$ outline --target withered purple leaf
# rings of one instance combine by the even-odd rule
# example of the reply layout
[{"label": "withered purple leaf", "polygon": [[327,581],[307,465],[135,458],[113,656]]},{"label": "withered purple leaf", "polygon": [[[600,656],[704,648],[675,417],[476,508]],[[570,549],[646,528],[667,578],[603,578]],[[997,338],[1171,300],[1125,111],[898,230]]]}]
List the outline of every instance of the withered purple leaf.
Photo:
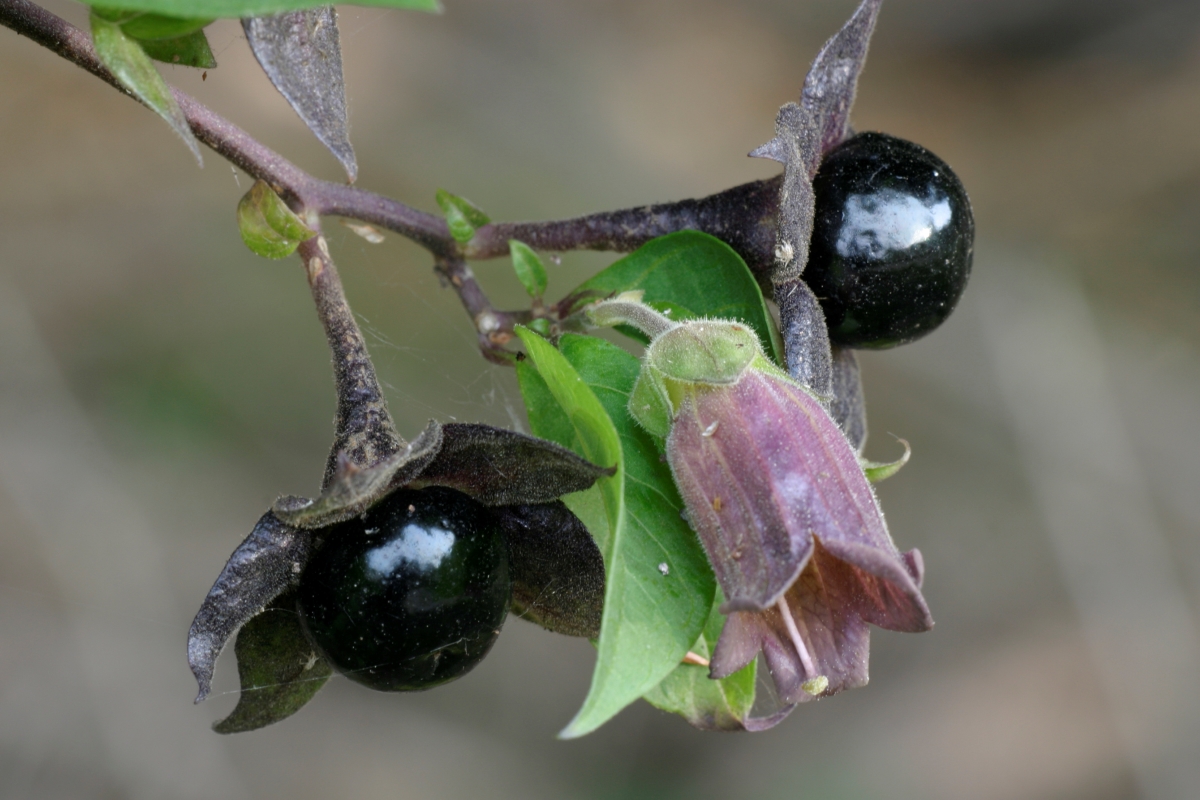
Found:
[{"label": "withered purple leaf", "polygon": [[513,431],[477,423],[451,423],[442,426],[443,441],[440,451],[410,484],[413,488],[435,485],[458,489],[485,505],[496,506],[550,502],[563,495],[589,488],[597,478],[612,474],[613,469],[596,466],[557,444]]},{"label": "withered purple leaf", "polygon": [[809,127],[816,134],[815,147],[816,159],[810,154],[805,164],[810,179],[815,174],[819,165],[819,157],[830,151],[846,137],[849,127],[849,113],[856,91],[858,77],[862,71],[882,0],[864,0],[842,29],[827,42],[814,61],[804,82],[800,102],[810,121]]},{"label": "withered purple leaf", "polygon": [[399,450],[375,464],[361,466],[340,453],[332,478],[316,500],[293,496],[286,496],[276,501],[272,510],[279,518],[296,527],[313,530],[352,518],[380,500],[393,489],[407,484],[418,476],[437,456],[443,445],[443,426],[432,420],[413,442],[400,444]]},{"label": "withered purple leaf", "polygon": [[494,509],[509,547],[512,588],[512,613],[557,633],[594,639],[599,637],[605,589],[605,570],[602,555],[583,523],[560,501],[549,503],[507,506]]},{"label": "withered purple leaf", "polygon": [[234,551],[205,599],[190,628],[188,639],[188,661],[199,687],[196,703],[204,700],[209,694],[216,660],[224,646],[237,630],[261,612],[272,600],[296,586],[301,573],[311,554],[313,542],[311,534],[286,524],[269,511],[260,518],[250,534]]},{"label": "withered purple leaf", "polygon": [[[189,636],[189,659],[200,686],[199,700],[208,695],[215,661],[230,637],[240,628],[237,651],[244,696],[233,716],[218,727],[222,731],[245,730],[274,722],[297,711],[321,684],[304,635],[285,593],[297,585],[310,555],[331,525],[358,516],[399,488],[438,485],[457,489],[503,513],[506,507],[553,501],[561,494],[586,489],[609,470],[590,464],[555,444],[483,425],[430,423],[411,444],[396,432],[365,344],[324,241],[317,236],[298,245],[333,356],[337,402],[334,443],[326,463],[320,496],[314,500],[292,496],[280,498],[231,558],[202,605]],[[542,594],[556,590],[563,570],[579,568],[588,579],[547,603],[530,602],[550,625],[580,631],[591,630],[597,582],[603,595],[603,570],[595,571],[591,552],[579,540],[581,526],[563,506],[551,520],[568,553],[551,570],[544,563],[530,564],[524,584]],[[517,546],[517,552],[546,559],[550,538]],[[280,605],[264,620],[260,612],[276,597]],[[566,607],[572,597],[583,605],[578,611]]]},{"label": "withered purple leaf", "polygon": [[868,431],[865,407],[865,400],[857,357],[852,349],[835,345],[832,349],[832,391],[833,399],[829,408],[831,415],[845,435],[856,452],[861,455],[865,445]]},{"label": "withered purple leaf", "polygon": [[336,11],[332,5],[242,20],[244,32],[255,56],[271,81],[301,118],[305,124],[342,164],[351,183],[357,178],[357,162],[348,136],[348,118]]},{"label": "withered purple leaf", "polygon": [[225,734],[255,730],[288,717],[309,701],[333,673],[331,666],[312,646],[305,635],[296,610],[294,595],[290,592],[276,599],[268,608],[245,625],[239,633],[235,649],[237,657],[241,691],[237,705],[229,715],[212,726],[216,732]]},{"label": "withered purple leaf", "polygon": [[[550,503],[560,495],[589,488],[597,478],[610,473],[553,443],[486,425],[457,423],[443,426],[433,420],[411,444],[399,440],[400,449],[374,465],[360,467],[340,453],[334,475],[317,500],[286,496],[264,515],[245,542],[236,549],[204,601],[189,634],[189,661],[200,688],[197,703],[209,694],[215,662],[225,644],[240,628],[237,651],[244,700],[218,731],[247,730],[274,722],[297,711],[319,688],[310,664],[304,671],[296,668],[300,645],[276,652],[275,644],[304,640],[298,624],[271,613],[269,621],[258,622],[267,605],[296,586],[323,528],[360,514],[399,487],[449,486],[493,507],[513,548],[511,561],[518,611],[547,628],[570,635],[594,636],[598,629],[604,591],[604,570],[600,554],[583,525],[560,503]],[[262,690],[264,675],[271,676],[271,691]]]},{"label": "withered purple leaf", "polygon": [[843,140],[849,129],[849,112],[882,0],[864,0],[851,18],[822,48],[805,79],[799,102],[782,105],[776,119],[776,137],[749,154],[754,157],[770,158],[786,165],[781,185],[774,267],[770,276],[775,298],[780,308],[781,329],[789,372],[823,399],[831,394],[833,379],[826,321],[813,294],[800,278],[808,259],[814,219],[814,196],[812,181],[823,155]]},{"label": "withered purple leaf", "polygon": [[835,401],[835,383],[833,357],[825,317],[817,297],[800,277],[776,286],[775,298],[780,310],[781,328],[786,366],[789,374],[807,388],[829,409]]}]

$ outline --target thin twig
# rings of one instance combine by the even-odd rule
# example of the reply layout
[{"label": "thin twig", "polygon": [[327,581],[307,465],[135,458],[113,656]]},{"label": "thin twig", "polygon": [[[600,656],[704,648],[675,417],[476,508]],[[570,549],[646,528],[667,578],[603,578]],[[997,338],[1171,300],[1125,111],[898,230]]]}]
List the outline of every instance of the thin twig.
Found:
[{"label": "thin twig", "polygon": [[[227,160],[253,177],[267,182],[278,193],[295,206],[322,214],[337,214],[379,225],[409,238],[437,256],[456,254],[459,248],[452,238],[442,218],[410,207],[391,199],[363,190],[317,179],[258,141],[235,125],[182,91],[171,88],[196,137]],[[0,0],[0,23],[44,46],[103,80],[126,95],[133,97],[102,64],[96,54],[89,35],[63,19],[27,0]]]},{"label": "thin twig", "polygon": [[529,323],[533,316],[531,311],[506,312],[497,310],[491,305],[470,268],[462,258],[445,258],[438,261],[436,267],[438,274],[455,289],[464,307],[475,325],[479,338],[479,345],[485,358],[495,363],[510,365],[512,356],[502,348],[512,338],[515,324]]},{"label": "thin twig", "polygon": [[[252,177],[265,181],[298,212],[340,216],[373,224],[397,233],[419,244],[434,256],[436,270],[453,287],[476,326],[485,358],[507,363],[502,347],[511,337],[514,324],[531,320],[531,311],[504,312],[492,307],[465,260],[508,256],[510,239],[518,239],[539,250],[558,251],[587,249],[629,252],[658,236],[682,230],[702,230],[726,241],[744,258],[763,284],[773,262],[780,179],[752,182],[703,198],[634,208],[557,221],[489,224],[479,229],[466,247],[453,240],[443,218],[367,190],[317,179],[184,92],[171,89],[197,139]],[[28,0],[0,0],[0,23],[42,45],[108,83],[126,95],[133,97],[99,61],[88,34]]]}]

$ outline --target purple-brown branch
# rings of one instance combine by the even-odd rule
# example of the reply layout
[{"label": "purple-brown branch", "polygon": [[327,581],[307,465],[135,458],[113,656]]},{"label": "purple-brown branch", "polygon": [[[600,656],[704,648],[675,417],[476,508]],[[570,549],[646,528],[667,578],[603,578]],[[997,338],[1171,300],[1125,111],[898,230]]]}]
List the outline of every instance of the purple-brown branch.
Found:
[{"label": "purple-brown branch", "polygon": [[[382,226],[413,240],[437,256],[456,253],[459,248],[451,237],[443,219],[367,191],[315,178],[232,123],[180,90],[171,88],[195,136],[224,158],[253,177],[264,181],[299,209],[349,217]],[[0,0],[0,23],[44,46],[103,80],[126,95],[133,97],[104,66],[96,55],[90,36],[63,19],[27,0]]]},{"label": "purple-brown branch", "polygon": [[512,364],[512,355],[502,347],[512,338],[515,325],[529,322],[533,316],[531,311],[501,311],[494,308],[487,299],[466,261],[460,257],[438,259],[435,269],[440,277],[455,289],[465,309],[472,320],[478,333],[480,350],[486,359],[497,364],[508,365]]},{"label": "purple-brown branch", "polygon": [[465,248],[465,257],[479,259],[508,256],[508,240],[517,239],[538,250],[559,251],[578,249],[629,252],[654,238],[682,230],[699,230],[722,239],[742,255],[756,275],[765,276],[772,266],[781,177],[740,185],[707,197],[594,214],[567,220],[546,222],[493,223],[479,229]]},{"label": "purple-brown branch", "polygon": [[345,460],[359,469],[378,463],[399,450],[405,443],[396,431],[362,334],[345,296],[339,275],[330,255],[325,239],[319,234],[300,244],[297,252],[303,261],[314,302],[332,354],[338,400],[335,424],[335,438],[323,477],[322,488],[328,487],[342,466],[338,461]]},{"label": "purple-brown branch", "polygon": [[[346,217],[382,227],[412,240],[434,255],[436,271],[455,289],[476,327],[484,355],[491,360],[508,361],[500,352],[516,324],[531,319],[531,311],[506,312],[494,309],[465,261],[508,256],[510,239],[517,239],[543,251],[594,250],[629,252],[656,237],[680,230],[699,230],[723,239],[742,255],[765,287],[773,261],[780,178],[745,184],[708,197],[602,213],[560,221],[491,224],[481,227],[465,246],[452,239],[444,219],[357,187],[325,181],[314,177],[181,90],[171,88],[196,138],[252,177],[265,181],[297,211]],[[133,98],[97,58],[89,34],[28,0],[0,0],[0,23],[46,47]]]}]

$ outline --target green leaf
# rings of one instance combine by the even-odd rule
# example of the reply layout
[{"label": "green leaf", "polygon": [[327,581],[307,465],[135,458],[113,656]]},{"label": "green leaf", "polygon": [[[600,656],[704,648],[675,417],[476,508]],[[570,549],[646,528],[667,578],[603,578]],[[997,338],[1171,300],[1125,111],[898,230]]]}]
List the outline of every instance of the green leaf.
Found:
[{"label": "green leaf", "polygon": [[192,132],[170,89],[157,71],[149,57],[138,42],[125,34],[118,25],[92,13],[91,20],[93,41],[98,57],[124,87],[163,118],[190,148],[198,163],[202,166],[202,158],[198,142]]},{"label": "green leaf", "polygon": [[514,269],[519,280],[532,298],[539,298],[545,293],[547,285],[547,276],[545,268],[540,258],[534,250],[518,240],[509,240],[510,252]]},{"label": "green leaf", "polygon": [[[154,12],[176,17],[242,18],[260,16],[282,12],[316,8],[329,5],[328,0],[249,0],[114,0],[104,0],[99,6],[112,9]],[[354,5],[405,9],[440,12],[441,6],[438,0],[356,0]]]},{"label": "green leaf", "polygon": [[[619,531],[624,513],[624,459],[620,439],[606,410],[569,361],[547,341],[531,331],[518,327],[517,332],[529,353],[529,358],[524,364],[532,363],[571,426],[570,439],[559,443],[572,449],[589,461],[603,467],[616,466],[613,476],[598,480],[607,515],[609,534],[597,538],[602,551],[606,553],[606,567],[609,561],[607,554],[611,549],[611,533]],[[560,417],[553,431],[543,431],[537,420],[530,419],[536,435],[555,440],[549,435],[566,436]]]},{"label": "green leaf", "polygon": [[[530,422],[531,429],[536,435],[567,447],[579,453],[582,447],[571,420],[563,410],[538,370],[528,358],[516,364],[517,377]],[[568,507],[585,525],[596,540],[607,538],[609,528],[599,485],[594,485],[590,490],[566,495],[562,499]]]},{"label": "green leaf", "polygon": [[[594,463],[607,464],[602,456],[617,455],[618,473],[597,483],[606,521],[599,531],[588,508],[594,497],[584,493],[563,498],[596,537],[605,560],[607,585],[597,662],[590,692],[577,716],[560,735],[567,739],[589,733],[660,682],[677,667],[698,637],[708,617],[715,588],[713,576],[697,540],[680,515],[681,503],[667,467],[650,437],[636,425],[626,410],[629,393],[641,367],[638,360],[614,345],[592,337],[565,335],[560,342],[562,353],[529,330],[517,328],[543,384],[533,380],[530,366],[521,363],[519,377],[535,433],[574,448]],[[668,564],[668,575],[661,572],[660,564]],[[550,396],[560,408],[551,409]]]},{"label": "green leaf", "polygon": [[[646,700],[660,709],[683,716],[695,727],[706,730],[738,731],[744,729],[754,704],[756,685],[756,662],[752,661],[745,668],[722,680],[709,679],[707,667],[690,664],[681,664],[656,687],[645,695]],[[703,632],[690,651],[709,660],[724,625],[725,617],[717,611],[724,599],[718,592]]]},{"label": "green leaf", "polygon": [[489,223],[490,219],[483,211],[464,198],[449,193],[444,190],[438,190],[436,194],[436,201],[445,215],[447,224],[451,234],[459,243],[466,243],[473,237],[476,229]]},{"label": "green leaf", "polygon": [[287,256],[294,252],[299,243],[315,235],[302,221],[265,182],[258,180],[239,203],[237,213],[239,228],[244,242],[254,253],[268,258],[279,259]]},{"label": "green leaf", "polygon": [[125,35],[139,41],[143,49],[152,59],[168,63],[207,69],[216,68],[216,62],[206,37],[202,29],[213,21],[212,17],[198,18],[183,18],[118,8],[94,6],[91,13],[107,21],[118,24]]},{"label": "green leaf", "polygon": [[[539,437],[558,443],[578,453],[583,452],[582,442],[571,419],[559,404],[557,399],[531,359],[517,361],[516,368],[519,385],[530,422],[532,432]],[[609,535],[609,525],[600,486],[594,485],[589,490],[564,496],[563,500],[574,514],[582,520],[594,539],[605,542]]]},{"label": "green leaf", "polygon": [[290,592],[274,602],[262,613],[250,620],[238,634],[235,650],[237,656],[241,693],[237,704],[231,714],[212,726],[216,732],[226,734],[258,729],[291,716],[310,700],[332,674],[332,668],[314,649],[305,636],[295,609],[294,596]]},{"label": "green leaf", "polygon": [[142,40],[174,39],[199,31],[215,20],[210,16],[202,17],[182,17],[137,11],[119,7],[94,6],[91,11],[105,20],[119,24],[125,34],[135,39]]},{"label": "green leaf", "polygon": [[190,34],[176,38],[145,41],[141,43],[144,50],[151,58],[162,62],[204,69],[212,69],[218,66],[204,31],[198,30]]},{"label": "green leaf", "polygon": [[[683,317],[706,317],[739,319],[753,328],[759,336],[767,352],[778,364],[782,364],[783,347],[756,280],[741,257],[725,243],[707,234],[695,231],[682,231],[653,240],[629,255],[617,261],[577,288],[572,294],[577,299],[571,310],[576,310],[591,301],[620,292],[640,289],[644,291],[643,302],[676,319]],[[645,337],[623,326],[621,331],[643,342],[647,341]]]},{"label": "green leaf", "polygon": [[582,449],[571,420],[555,398],[545,380],[531,360],[527,358],[516,363],[516,370],[519,386],[534,435],[550,440],[579,453]]}]

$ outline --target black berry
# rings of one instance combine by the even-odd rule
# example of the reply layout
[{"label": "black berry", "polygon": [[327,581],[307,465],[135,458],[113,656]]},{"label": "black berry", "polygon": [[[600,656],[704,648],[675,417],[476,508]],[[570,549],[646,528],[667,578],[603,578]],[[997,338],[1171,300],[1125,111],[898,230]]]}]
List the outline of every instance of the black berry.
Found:
[{"label": "black berry", "polygon": [[862,133],[847,140],[826,155],[814,180],[815,216],[810,255],[803,277],[822,303],[832,341],[842,345],[863,348],[885,348],[909,342],[929,333],[950,315],[966,285],[972,262],[974,225],[970,202],[960,181],[944,162],[917,144],[879,133]]},{"label": "black berry", "polygon": [[426,689],[456,679],[479,663],[494,643],[506,615],[511,591],[506,545],[498,524],[486,508],[458,491],[435,487],[421,490],[398,490],[361,516],[322,530],[323,542],[302,575],[298,595],[299,612],[308,636],[337,670],[353,680],[381,691],[408,691]]}]

